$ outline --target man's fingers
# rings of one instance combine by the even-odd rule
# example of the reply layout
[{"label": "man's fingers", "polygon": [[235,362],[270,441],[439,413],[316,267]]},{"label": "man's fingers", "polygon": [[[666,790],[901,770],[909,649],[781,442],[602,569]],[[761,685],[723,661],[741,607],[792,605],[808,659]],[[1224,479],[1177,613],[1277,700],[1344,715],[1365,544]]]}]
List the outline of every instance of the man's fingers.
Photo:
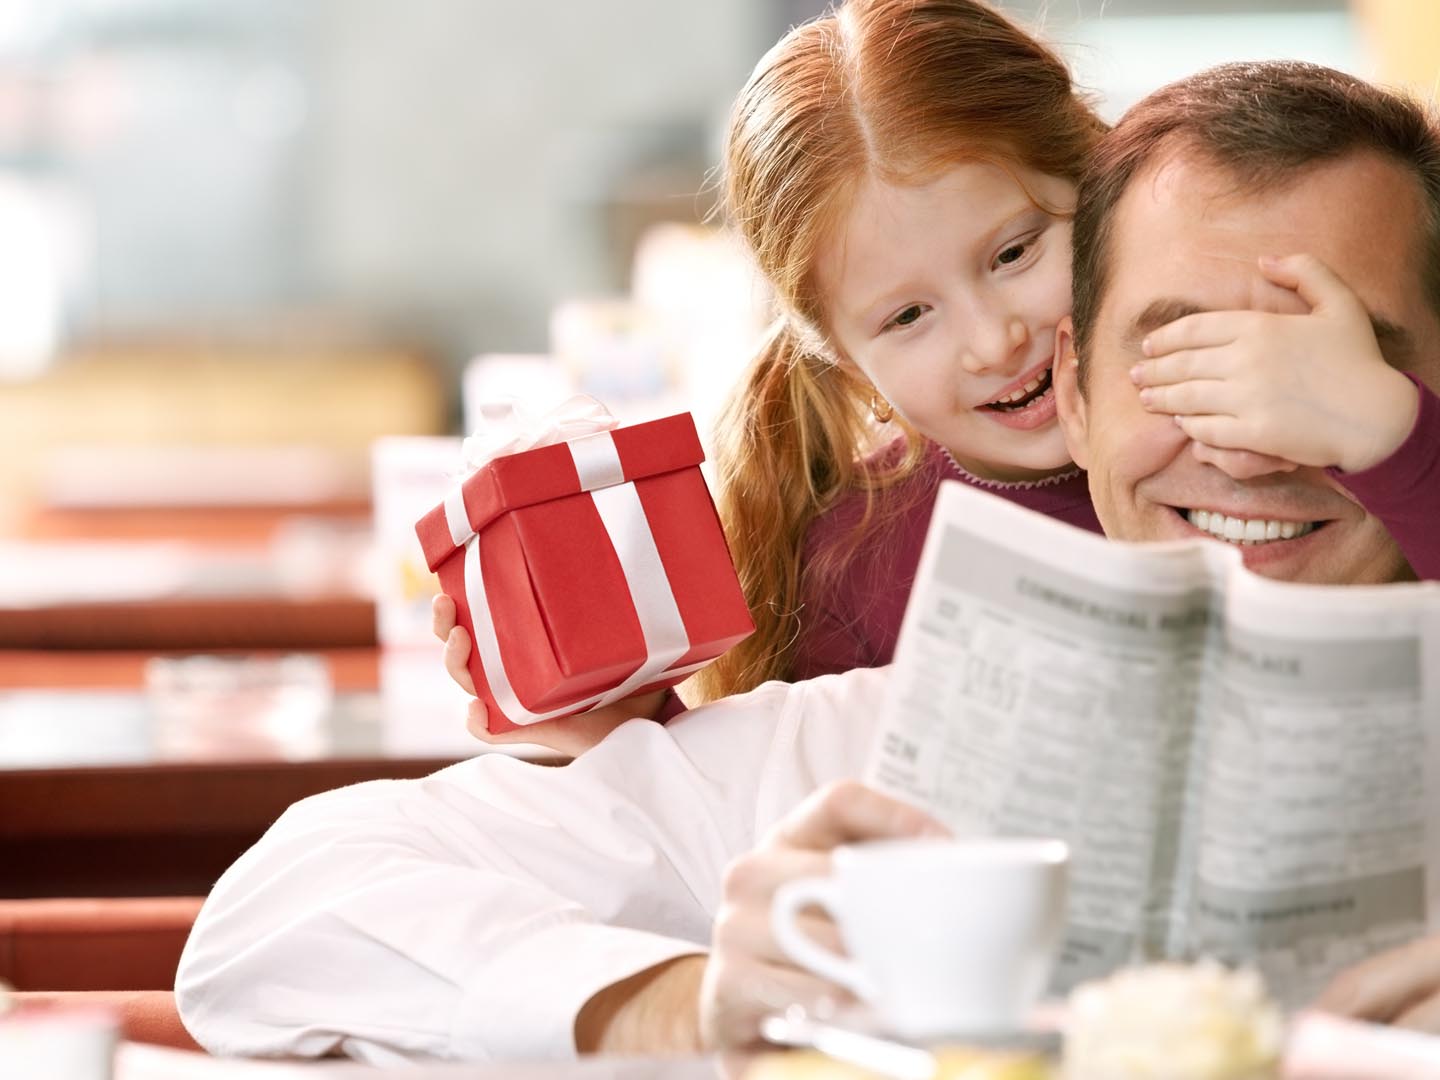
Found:
[{"label": "man's fingers", "polygon": [[1347,969],[1334,979],[1317,1000],[1317,1007],[1341,1015],[1380,1022],[1391,1022],[1424,1000],[1440,986],[1440,935],[1432,935],[1373,957]]},{"label": "man's fingers", "polygon": [[[725,907],[715,924],[713,944],[718,948],[732,949],[771,962],[794,965],[795,961],[784,951],[772,932],[769,904]],[[799,933],[818,946],[839,956],[847,955],[837,927],[829,917],[819,913],[806,912],[796,919],[795,928]]]},{"label": "man's fingers", "polygon": [[724,871],[723,892],[728,902],[753,901],[767,906],[780,885],[799,878],[828,876],[831,871],[830,852],[767,844],[731,862]]},{"label": "man's fingers", "polygon": [[776,826],[775,835],[781,842],[793,847],[826,850],[842,844],[872,839],[950,835],[949,830],[929,815],[914,807],[853,781],[838,781],[825,786],[814,793]]},{"label": "man's fingers", "polygon": [[569,717],[530,726],[523,726],[494,733],[487,729],[488,711],[484,702],[476,697],[467,706],[466,725],[468,732],[479,741],[494,746],[524,744],[542,747],[573,757],[599,742],[599,736],[594,737],[583,727],[577,727],[572,722],[586,717]]},{"label": "man's fingers", "polygon": [[855,999],[849,991],[817,976],[788,965],[748,962],[732,965],[722,964],[713,953],[706,974],[707,988],[701,993],[707,1000],[702,1006],[702,1042],[707,1050],[754,1046],[760,1042],[759,1024],[765,1016],[798,1005],[809,1015],[824,1019],[853,1004]]},{"label": "man's fingers", "polygon": [[1182,350],[1213,348],[1230,344],[1241,336],[1255,313],[1247,311],[1207,311],[1184,316],[1149,332],[1142,341],[1142,352],[1148,357],[1154,358]]},{"label": "man's fingers", "polygon": [[1346,307],[1356,307],[1361,304],[1352,289],[1320,259],[1310,254],[1296,254],[1285,256],[1262,256],[1259,261],[1262,274],[1273,283],[1294,291],[1305,301],[1312,311],[1333,310]]},{"label": "man's fingers", "polygon": [[446,641],[456,624],[456,609],[453,599],[445,594],[441,593],[434,596],[432,600],[432,632],[442,641]]},{"label": "man's fingers", "polygon": [[1202,462],[1213,465],[1235,480],[1246,480],[1275,473],[1292,472],[1299,467],[1296,463],[1277,457],[1247,450],[1225,449],[1197,441],[1192,444],[1192,455]]},{"label": "man's fingers", "polygon": [[468,703],[466,717],[466,726],[469,733],[474,737],[483,742],[492,743],[503,741],[503,736],[492,735],[487,729],[488,719],[488,710],[485,704],[476,697]]},{"label": "man's fingers", "polygon": [[476,692],[473,679],[468,670],[468,662],[471,646],[468,634],[463,628],[458,626],[452,628],[445,640],[443,655],[443,661],[447,672],[456,683],[469,694],[474,696]]},{"label": "man's fingers", "polygon": [[808,1014],[822,1019],[833,1015],[842,1008],[855,1003],[855,998],[848,989],[803,969],[796,968],[788,964],[756,964],[751,967],[751,978],[746,989],[746,999],[760,1007],[760,1015],[783,1011],[791,1005],[800,1003]]}]

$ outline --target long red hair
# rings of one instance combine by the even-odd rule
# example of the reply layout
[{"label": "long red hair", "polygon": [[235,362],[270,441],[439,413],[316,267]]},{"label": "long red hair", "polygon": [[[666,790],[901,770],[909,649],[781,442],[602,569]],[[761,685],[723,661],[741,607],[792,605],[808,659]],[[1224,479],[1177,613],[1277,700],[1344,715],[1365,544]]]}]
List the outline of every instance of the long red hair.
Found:
[{"label": "long red hair", "polygon": [[704,699],[742,692],[770,678],[788,678],[799,625],[803,544],[809,523],[840,496],[855,489],[870,493],[863,531],[878,509],[874,496],[915,469],[924,456],[924,440],[907,429],[908,449],[880,470],[864,463],[875,433],[869,414],[873,388],[829,343],[813,273],[817,250],[848,208],[850,196],[867,174],[895,183],[921,182],[947,166],[974,159],[1017,164],[1075,182],[1104,125],[1074,88],[1066,65],[1054,52],[989,6],[976,0],[848,0],[837,10],[790,30],[761,60],[733,106],[725,150],[724,211],[772,288],[778,317],[721,417],[716,448],[719,506],[757,631],[695,679]]}]

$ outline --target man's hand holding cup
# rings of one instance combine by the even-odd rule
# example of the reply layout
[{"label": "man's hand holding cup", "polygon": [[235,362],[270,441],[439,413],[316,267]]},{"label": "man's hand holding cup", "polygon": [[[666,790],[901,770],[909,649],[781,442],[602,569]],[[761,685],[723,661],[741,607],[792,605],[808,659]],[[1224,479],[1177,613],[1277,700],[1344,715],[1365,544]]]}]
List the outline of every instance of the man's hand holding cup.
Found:
[{"label": "man's hand holding cup", "polygon": [[798,1005],[813,1016],[828,1017],[857,1004],[872,1008],[884,1029],[909,1037],[1020,1030],[1048,980],[1064,926],[1068,850],[1056,840],[954,840],[946,827],[917,808],[850,780],[822,787],[775,826],[757,848],[729,865],[701,991],[700,1022],[703,1043],[710,1048],[754,1045],[764,1016]]}]

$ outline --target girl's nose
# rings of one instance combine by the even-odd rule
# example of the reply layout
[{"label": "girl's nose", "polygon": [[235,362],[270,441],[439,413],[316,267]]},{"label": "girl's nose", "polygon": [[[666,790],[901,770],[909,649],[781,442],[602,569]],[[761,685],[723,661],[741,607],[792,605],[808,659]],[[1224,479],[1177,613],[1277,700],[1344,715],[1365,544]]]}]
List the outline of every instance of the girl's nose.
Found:
[{"label": "girl's nose", "polygon": [[1022,319],[1008,317],[977,320],[966,343],[961,361],[964,369],[973,374],[1000,372],[1007,373],[1023,362],[1025,348],[1029,341],[1029,333]]}]

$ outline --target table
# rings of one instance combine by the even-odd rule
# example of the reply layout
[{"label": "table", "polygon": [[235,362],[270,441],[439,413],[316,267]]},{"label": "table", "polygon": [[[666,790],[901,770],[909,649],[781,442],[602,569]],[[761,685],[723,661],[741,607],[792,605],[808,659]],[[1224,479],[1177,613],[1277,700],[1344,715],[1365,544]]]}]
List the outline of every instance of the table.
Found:
[{"label": "table", "polygon": [[[477,752],[493,752],[464,733],[462,712],[430,716],[454,736],[444,750],[398,747],[387,736],[387,723],[407,724],[408,716],[386,717],[397,705],[383,699],[377,687],[375,650],[334,650],[324,655],[330,662],[336,693],[315,744],[297,759],[248,751],[242,757],[205,760],[168,760],[155,743],[153,710],[139,684],[144,654],[0,653],[0,897],[205,895],[218,877],[293,802],[320,791],[372,779],[420,777]],[[547,761],[561,760],[520,746],[503,751]]]},{"label": "table", "polygon": [[[118,1055],[114,1080],[463,1080],[697,1080],[742,1080],[748,1061],[741,1056],[650,1060],[621,1058],[594,1058],[573,1062],[524,1065],[511,1064],[411,1066],[379,1069],[342,1062],[284,1063],[229,1061],[187,1052],[124,1043]],[[1311,1012],[1296,1016],[1281,1071],[1284,1080],[1424,1080],[1440,1074],[1440,1038],[1345,1021]],[[818,1080],[856,1075],[843,1066],[828,1075],[811,1062],[797,1073]]]},{"label": "table", "polygon": [[0,648],[126,649],[317,648],[330,645],[363,646],[375,643],[375,605],[370,599],[341,596],[313,598],[267,597],[149,599],[137,602],[69,603],[6,611],[0,621]]},{"label": "table", "polygon": [[283,1063],[216,1059],[199,1054],[136,1044],[122,1044],[117,1059],[114,1080],[501,1080],[672,1080],[731,1080],[740,1076],[739,1070],[727,1071],[718,1058],[663,1059],[593,1058],[582,1061],[523,1065],[500,1063],[488,1065],[429,1065],[379,1069],[354,1063],[334,1062]]},{"label": "table", "polygon": [[33,510],[18,535],[0,538],[0,648],[95,650],[364,647],[376,644],[374,599],[357,581],[370,544],[369,504],[338,504],[305,508],[224,507],[144,509]]},{"label": "table", "polygon": [[172,762],[146,760],[143,699],[137,694],[62,692],[28,698],[25,708],[45,708],[52,723],[95,731],[97,720],[112,728],[75,750],[84,754],[103,753],[111,758],[0,768],[0,897],[205,895],[218,877],[293,802],[318,792],[371,779],[424,776],[462,757],[390,757],[375,742],[377,702],[375,693],[340,694],[331,720],[336,736],[327,755],[307,760]]}]

